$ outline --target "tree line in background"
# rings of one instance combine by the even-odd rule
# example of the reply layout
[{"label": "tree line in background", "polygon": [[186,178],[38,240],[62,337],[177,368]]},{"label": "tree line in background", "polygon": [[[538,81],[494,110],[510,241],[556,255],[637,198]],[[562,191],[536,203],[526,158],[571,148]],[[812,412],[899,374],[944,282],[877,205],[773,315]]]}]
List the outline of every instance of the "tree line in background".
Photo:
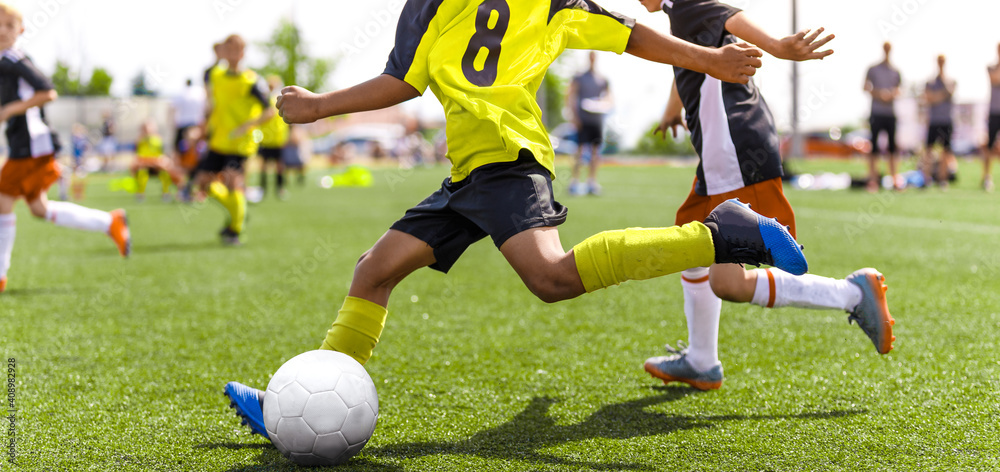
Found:
[{"label": "tree line in background", "polygon": [[[311,57],[302,39],[301,30],[289,20],[283,19],[267,40],[257,44],[265,52],[266,62],[262,67],[254,68],[263,76],[278,75],[285,84],[301,86],[311,90],[325,89],[329,76],[333,71],[337,61],[331,59]],[[65,62],[58,60],[51,78],[58,94],[65,96],[80,96],[97,97],[110,96],[114,79],[106,68],[99,67],[94,68],[89,79],[84,82],[79,71],[75,71]],[[132,96],[156,96],[160,93],[150,84],[145,71],[140,71],[130,82]]]}]

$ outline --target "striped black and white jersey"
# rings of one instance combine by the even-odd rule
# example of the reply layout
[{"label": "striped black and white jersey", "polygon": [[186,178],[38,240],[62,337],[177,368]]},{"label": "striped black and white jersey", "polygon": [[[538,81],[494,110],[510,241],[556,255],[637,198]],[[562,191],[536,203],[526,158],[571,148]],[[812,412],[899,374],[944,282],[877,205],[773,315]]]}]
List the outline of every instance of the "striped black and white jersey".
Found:
[{"label": "striped black and white jersey", "polygon": [[[10,117],[5,125],[10,159],[22,159],[52,155],[59,151],[60,147],[56,136],[48,126],[42,107],[33,107],[22,115]],[[0,53],[0,105],[6,105],[13,102],[28,100],[39,91],[53,90],[54,86],[50,79],[40,72],[23,52],[15,49],[9,49]]]},{"label": "striped black and white jersey", "polygon": [[[700,157],[695,192],[700,195],[718,195],[781,176],[783,172],[779,150],[779,140],[772,115],[752,79],[748,84],[726,83],[705,74],[674,67],[676,84],[686,112],[686,121],[691,134],[692,143]],[[713,0],[663,0],[663,10],[670,18],[672,34],[680,39],[703,46],[715,48],[738,42],[737,38],[725,29],[725,22],[742,10]]]}]

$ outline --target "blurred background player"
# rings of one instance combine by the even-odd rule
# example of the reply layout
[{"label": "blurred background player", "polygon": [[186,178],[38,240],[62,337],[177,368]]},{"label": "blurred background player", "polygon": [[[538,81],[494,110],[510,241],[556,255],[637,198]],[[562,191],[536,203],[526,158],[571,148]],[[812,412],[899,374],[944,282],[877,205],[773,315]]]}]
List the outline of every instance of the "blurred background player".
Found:
[{"label": "blurred background player", "polygon": [[164,153],[164,144],[154,121],[148,120],[141,126],[139,138],[136,145],[136,158],[130,169],[136,180],[136,198],[139,202],[144,201],[146,188],[151,174],[156,174],[161,182],[163,202],[171,201],[174,197],[171,192],[171,184],[179,189],[184,180],[181,175]]},{"label": "blurred background player", "polygon": [[238,35],[231,35],[224,41],[219,49],[222,58],[228,65],[224,68],[216,66],[209,70],[208,84],[210,113],[207,123],[209,129],[208,152],[200,164],[196,179],[200,188],[221,204],[228,214],[228,221],[220,234],[225,244],[238,245],[245,225],[247,206],[245,194],[245,161],[258,151],[252,132],[276,113],[270,104],[266,87],[254,71],[243,69],[241,64],[245,53],[246,42]]},{"label": "blurred background player", "polygon": [[114,160],[118,151],[118,143],[115,136],[116,130],[116,125],[112,110],[105,110],[102,115],[102,119],[101,132],[102,138],[97,147],[97,150],[102,162],[102,171],[106,172],[112,170],[114,164]]},{"label": "blurred background player", "polygon": [[[198,165],[201,158],[207,150],[207,144],[202,134],[203,126],[196,126],[187,128],[184,137],[178,145],[180,154],[176,164],[179,168],[188,178],[185,184],[180,191],[180,197],[183,202],[191,202],[193,198],[192,193],[193,182],[196,174]],[[198,199],[203,199],[203,193]]]},{"label": "blurred background player", "polygon": [[[589,65],[588,70],[572,78],[567,95],[567,99],[573,122],[576,128],[578,145],[574,159],[569,190],[572,195],[600,195],[601,188],[597,181],[597,175],[603,142],[605,117],[614,105],[607,78],[596,71],[596,52],[592,51],[588,55]],[[588,179],[586,184],[580,184],[581,167],[586,163],[588,167]]]},{"label": "blurred background player", "polygon": [[5,3],[0,3],[0,96],[0,121],[5,122],[9,157],[0,173],[0,293],[6,289],[16,231],[16,217],[14,207],[18,199],[24,198],[32,214],[59,226],[108,234],[116,244],[122,257],[127,257],[130,251],[130,236],[124,209],[108,212],[91,209],[67,202],[48,202],[46,196],[49,187],[60,178],[60,170],[54,156],[59,150],[58,140],[47,124],[42,105],[58,98],[52,82],[40,72],[23,52],[14,48],[15,43],[24,30],[20,11]]},{"label": "blurred background player", "polygon": [[87,171],[85,167],[85,160],[90,149],[90,143],[86,127],[80,123],[75,123],[72,127],[71,141],[72,151],[72,160],[71,187],[73,199],[79,201],[83,199],[85,195],[86,181]]},{"label": "blurred background player", "polygon": [[[984,166],[982,186],[985,191],[990,192],[994,191],[994,184],[991,175],[991,162],[993,157],[1000,153],[1000,144],[997,139],[1000,132],[1000,58],[998,58],[998,63],[988,67],[988,71],[991,88],[991,97],[989,105],[988,136],[986,147],[983,152]],[[998,57],[1000,57],[1000,45],[998,45]]]},{"label": "blurred background player", "polygon": [[200,127],[204,121],[206,104],[205,89],[194,84],[192,80],[188,79],[182,92],[173,99],[171,106],[171,118],[176,132],[173,144],[173,154],[175,162],[181,163],[183,151],[181,144],[190,129],[196,127]]},{"label": "blurred background player", "polygon": [[884,60],[868,69],[863,89],[871,96],[871,112],[869,121],[871,133],[871,152],[868,157],[869,165],[867,188],[869,192],[876,192],[880,187],[880,181],[877,162],[880,154],[879,140],[881,133],[885,133],[887,140],[886,152],[888,156],[889,166],[889,174],[892,179],[894,189],[898,190],[902,188],[899,179],[897,164],[897,153],[896,138],[897,120],[894,107],[895,100],[900,95],[901,77],[899,72],[890,62],[891,43],[885,42],[883,46]]},{"label": "blurred background player", "polygon": [[[682,111],[686,110],[687,126],[700,161],[690,194],[677,212],[675,225],[705,220],[716,205],[733,198],[738,198],[764,216],[775,218],[795,235],[794,213],[783,193],[782,182],[783,169],[778,147],[779,140],[772,115],[752,79],[745,84],[725,83],[701,73],[674,66],[675,80],[668,105],[657,131],[665,136],[666,130],[683,126]],[[879,352],[884,354],[892,348],[891,316],[885,303],[882,275],[873,269],[861,269],[843,280],[807,275],[794,275],[776,268],[749,270],[738,264],[715,264],[710,267],[692,268],[682,272],[681,282],[684,295],[684,310],[688,325],[688,348],[667,348],[669,355],[650,358],[643,363],[645,370],[665,383],[676,381],[704,390],[720,388],[724,379],[722,365],[718,357],[718,333],[723,299],[733,302],[754,304],[769,308],[789,306],[846,310],[870,338]],[[672,2],[641,0],[650,13],[661,9],[670,16],[671,31],[678,38],[708,47],[720,47],[744,40],[781,59],[800,61],[825,58],[833,50],[817,51],[834,38],[832,34],[821,38],[822,28],[778,39],[772,37],[751,21],[741,10],[714,0],[691,0]]]},{"label": "blurred background player", "polygon": [[298,186],[303,187],[306,183],[306,166],[304,157],[307,153],[308,135],[303,125],[289,125],[289,138],[287,144],[282,150],[282,162],[285,172],[289,179],[295,173]]},{"label": "blurred background player", "polygon": [[280,77],[273,75],[266,78],[269,90],[269,107],[275,111],[272,117],[261,126],[262,136],[258,153],[261,157],[260,181],[261,197],[266,196],[268,185],[268,173],[269,167],[274,169],[276,185],[276,194],[281,199],[285,199],[285,165],[283,159],[284,148],[288,145],[289,137],[289,127],[276,112],[275,104],[282,85]]},{"label": "blurred background player", "polygon": [[[943,189],[947,188],[957,165],[957,161],[952,150],[952,138],[954,130],[952,113],[953,109],[953,99],[956,86],[955,81],[945,75],[945,67],[946,59],[944,55],[938,55],[937,60],[938,74],[926,84],[923,97],[928,107],[928,129],[922,169],[927,187],[936,182]],[[940,152],[935,152],[936,144],[941,146]]]}]

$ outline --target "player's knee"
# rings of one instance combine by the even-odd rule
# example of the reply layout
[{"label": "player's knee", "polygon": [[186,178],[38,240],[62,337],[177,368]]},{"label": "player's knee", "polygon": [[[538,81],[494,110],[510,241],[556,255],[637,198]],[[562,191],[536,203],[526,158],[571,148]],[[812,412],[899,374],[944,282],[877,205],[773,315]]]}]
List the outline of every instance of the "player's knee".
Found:
[{"label": "player's knee", "polygon": [[375,289],[391,289],[399,282],[398,278],[393,276],[393,272],[388,269],[388,265],[374,261],[370,250],[361,256],[355,268],[354,277],[354,284],[361,284],[368,288]]},{"label": "player's knee", "polygon": [[47,215],[46,207],[45,209],[43,205],[29,205],[29,209],[32,216],[41,219],[45,219]]},{"label": "player's knee", "polygon": [[710,277],[710,285],[716,296],[723,300],[732,302],[743,303],[749,301],[753,296],[753,288],[747,286],[744,279],[737,279],[730,277],[716,277]]},{"label": "player's knee", "polygon": [[542,301],[546,303],[554,303],[576,297],[579,293],[575,293],[573,281],[560,276],[559,274],[550,272],[532,276],[524,279],[524,283],[531,292]]}]

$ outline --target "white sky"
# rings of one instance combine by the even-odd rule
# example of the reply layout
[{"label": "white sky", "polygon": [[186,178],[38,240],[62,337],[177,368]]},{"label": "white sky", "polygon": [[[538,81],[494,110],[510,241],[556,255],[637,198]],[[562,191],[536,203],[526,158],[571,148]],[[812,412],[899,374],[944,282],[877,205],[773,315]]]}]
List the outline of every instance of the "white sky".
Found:
[{"label": "white sky", "polygon": [[[42,70],[50,74],[58,58],[86,71],[97,65],[109,69],[115,78],[113,93],[124,96],[133,77],[141,70],[149,70],[155,88],[168,95],[180,89],[186,77],[198,77],[211,59],[210,44],[236,31],[252,42],[265,40],[282,17],[292,17],[300,27],[313,55],[342,57],[330,87],[348,86],[379,74],[392,47],[395,25],[403,0],[170,0],[13,0],[24,9],[28,30],[21,44]],[[997,45],[1000,40],[1000,2],[993,0],[799,0],[799,28],[824,26],[838,37],[829,45],[837,52],[825,60],[801,64],[803,130],[822,129],[841,124],[858,123],[867,116],[869,103],[861,88],[866,68],[880,60],[883,40],[894,42],[893,60],[902,73],[905,88],[920,86],[935,73],[935,56],[942,52],[949,57],[947,70],[958,82],[957,99],[966,103],[987,101],[990,92],[985,67],[997,61]],[[597,67],[609,76],[618,105],[612,122],[632,139],[660,116],[673,75],[667,66],[649,64],[631,56],[603,53]],[[767,57],[756,79],[781,128],[789,122],[791,102],[789,82],[791,67],[787,62]],[[776,36],[791,33],[791,0],[733,0],[729,3],[745,9],[752,19]],[[664,13],[648,14],[636,0],[597,0],[604,7],[636,18],[641,22],[667,33],[670,25]],[[569,50],[559,68],[568,75],[585,63],[585,53]],[[408,106],[432,116],[440,109],[431,93]],[[260,54],[250,49],[248,65],[261,64]]]}]

